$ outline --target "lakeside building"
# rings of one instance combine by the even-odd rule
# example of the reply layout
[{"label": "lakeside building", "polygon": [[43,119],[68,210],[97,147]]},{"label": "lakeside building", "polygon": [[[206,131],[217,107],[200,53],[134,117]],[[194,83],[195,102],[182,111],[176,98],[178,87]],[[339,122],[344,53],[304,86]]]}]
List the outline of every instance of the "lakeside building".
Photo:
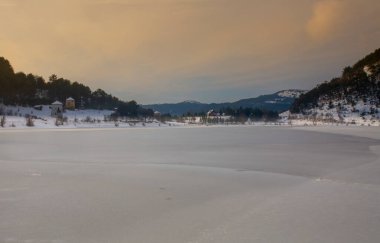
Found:
[{"label": "lakeside building", "polygon": [[66,99],[65,104],[65,108],[70,110],[74,110],[75,108],[75,99],[74,99],[71,97],[70,97]]},{"label": "lakeside building", "polygon": [[51,116],[56,117],[61,116],[63,112],[63,104],[61,102],[57,101],[56,101],[51,104]]}]

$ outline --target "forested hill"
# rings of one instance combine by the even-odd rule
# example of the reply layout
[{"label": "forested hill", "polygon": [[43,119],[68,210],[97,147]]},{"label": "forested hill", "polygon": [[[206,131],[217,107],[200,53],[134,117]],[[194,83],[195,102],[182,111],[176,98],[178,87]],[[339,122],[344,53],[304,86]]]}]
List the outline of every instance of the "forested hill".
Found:
[{"label": "forested hill", "polygon": [[19,72],[15,73],[9,61],[3,57],[0,57],[0,103],[12,105],[19,105],[30,106],[42,104],[49,104],[54,101],[57,100],[64,102],[66,98],[71,97],[75,99],[77,107],[101,109],[113,109],[117,107],[122,111],[127,110],[127,114],[137,115],[139,114],[152,113],[152,111],[144,109],[137,105],[135,101],[126,102],[122,101],[101,89],[97,89],[93,91],[87,86],[78,82],[73,82],[67,79],[60,78],[53,74],[50,76],[48,81],[45,81],[43,77],[28,73]]},{"label": "forested hill", "polygon": [[370,114],[374,115],[377,114],[380,106],[380,49],[378,49],[360,60],[355,65],[344,68],[341,77],[326,81],[308,92],[300,96],[293,104],[290,111],[294,113],[302,113],[307,114],[313,112],[317,114],[319,110],[326,111],[334,109],[339,113],[345,113],[356,112],[363,115]]},{"label": "forested hill", "polygon": [[0,57],[0,96],[5,104],[31,105],[42,104],[40,103],[46,104],[54,101],[55,100],[64,101],[66,98],[71,97],[77,101],[77,106],[81,100],[85,107],[100,108],[113,108],[119,105],[119,99],[111,95],[100,89],[93,91],[87,86],[77,82],[72,82],[69,80],[63,78],[59,78],[55,75],[51,75],[47,83],[42,77],[30,73],[26,74],[22,72],[15,73],[9,61],[2,57]]},{"label": "forested hill", "polygon": [[259,108],[265,110],[270,110],[278,112],[288,110],[291,105],[297,97],[306,91],[301,90],[291,89],[289,90],[283,90],[272,94],[262,95],[254,98],[242,99],[234,102],[214,103],[209,104],[205,103],[201,103],[196,101],[186,101],[178,103],[166,104],[158,104],[144,105],[144,107],[153,109],[158,111],[162,113],[168,113],[174,115],[181,115],[189,113],[205,113],[211,109],[215,110],[219,110],[227,108],[235,109],[244,108]]}]

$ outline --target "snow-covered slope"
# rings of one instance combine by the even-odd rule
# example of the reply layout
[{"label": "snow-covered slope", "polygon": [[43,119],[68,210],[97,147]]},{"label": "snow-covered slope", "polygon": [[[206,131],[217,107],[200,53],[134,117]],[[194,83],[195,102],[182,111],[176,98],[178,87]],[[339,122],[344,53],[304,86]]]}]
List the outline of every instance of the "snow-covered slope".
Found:
[{"label": "snow-covered slope", "polygon": [[164,124],[152,119],[143,121],[134,119],[122,119],[115,122],[115,121],[109,119],[109,115],[111,115],[113,111],[109,110],[94,110],[90,109],[84,110],[66,110],[63,114],[63,119],[57,121],[57,118],[51,116],[51,110],[49,106],[43,105],[41,110],[34,109],[33,107],[9,106],[0,106],[0,120],[5,118],[3,126],[5,128],[24,128],[28,127],[27,122],[29,116],[32,121],[31,126],[37,128],[73,128],[77,127],[82,128],[96,128],[119,127],[131,127],[154,126],[165,126],[169,124]]},{"label": "snow-covered slope", "polygon": [[290,89],[288,90],[284,90],[277,93],[278,96],[282,97],[293,98],[297,98],[302,94],[306,92],[307,91],[294,89]]},{"label": "snow-covered slope", "polygon": [[302,96],[295,100],[291,108],[292,113],[289,117],[293,118],[311,120],[314,122],[324,121],[325,122],[336,122],[349,124],[372,125],[379,124],[380,116],[380,48],[353,65],[344,69],[341,77],[332,79],[331,81],[322,83]]},{"label": "snow-covered slope", "polygon": [[321,124],[338,123],[350,125],[380,126],[380,108],[370,101],[358,100],[355,104],[349,103],[344,99],[339,99],[337,100],[332,100],[328,103],[322,102],[319,103],[318,107],[308,109],[306,113],[302,114],[292,114],[288,112],[285,112],[279,115],[284,121],[288,121],[292,120],[293,124],[299,124],[297,125],[306,124]]}]

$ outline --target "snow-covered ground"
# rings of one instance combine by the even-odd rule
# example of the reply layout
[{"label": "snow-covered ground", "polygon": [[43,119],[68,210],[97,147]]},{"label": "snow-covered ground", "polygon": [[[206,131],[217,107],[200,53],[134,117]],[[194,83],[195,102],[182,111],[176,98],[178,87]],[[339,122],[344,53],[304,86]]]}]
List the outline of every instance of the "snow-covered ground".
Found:
[{"label": "snow-covered ground", "polygon": [[5,121],[4,128],[28,128],[26,116],[31,116],[33,121],[33,126],[30,128],[101,128],[124,127],[146,127],[169,126],[169,124],[174,126],[181,125],[174,122],[164,124],[153,119],[144,121],[133,119],[126,120],[122,119],[117,122],[104,119],[114,112],[110,110],[96,110],[92,109],[80,110],[66,110],[63,114],[64,122],[61,124],[56,124],[57,118],[51,116],[51,110],[49,106],[42,106],[42,110],[35,109],[32,107],[10,106],[4,106],[3,109],[5,113]]},{"label": "snow-covered ground", "polygon": [[330,125],[337,126],[341,125],[350,126],[380,126],[380,108],[378,108],[369,101],[367,102],[360,100],[354,105],[348,104],[341,100],[337,100],[329,104],[324,104],[319,107],[308,110],[308,115],[294,114],[290,114],[289,111],[280,114],[281,120],[284,123],[288,123],[294,125]]},{"label": "snow-covered ground", "polygon": [[[132,119],[121,119],[117,122],[106,119],[113,111],[109,110],[94,110],[90,109],[84,110],[67,110],[63,113],[64,121],[62,124],[57,124],[57,119],[51,116],[51,109],[47,106],[43,106],[41,111],[32,107],[10,106],[5,106],[1,108],[5,114],[5,122],[3,128],[12,129],[29,128],[27,129],[36,128],[108,128],[151,127],[165,127],[188,126],[327,126],[380,126],[380,113],[362,115],[358,112],[347,112],[342,115],[342,111],[338,112],[336,108],[330,109],[328,107],[313,110],[314,116],[293,115],[288,112],[280,113],[280,120],[276,122],[248,121],[244,123],[231,123],[228,116],[218,118],[224,121],[219,124],[208,123],[206,124],[203,122],[201,117],[185,117],[179,120],[160,122],[155,119],[140,120]],[[371,111],[371,106],[359,102],[355,108],[361,111],[367,110]],[[28,128],[26,116],[33,116],[33,126]],[[343,121],[339,119],[343,117]]]},{"label": "snow-covered ground", "polygon": [[306,127],[302,128],[249,126],[221,127],[208,127],[132,129],[45,129],[41,132],[27,129],[0,131],[0,243],[29,242],[83,243],[122,242],[172,243],[183,242],[214,243],[235,242],[350,243],[362,242],[377,243],[380,238],[380,162],[379,157],[380,133],[377,127],[339,127],[340,134],[331,134],[332,127]]},{"label": "snow-covered ground", "polygon": [[285,90],[278,92],[278,96],[283,97],[293,98],[297,98],[302,94],[306,92],[307,91],[301,90],[289,89],[291,90]]}]

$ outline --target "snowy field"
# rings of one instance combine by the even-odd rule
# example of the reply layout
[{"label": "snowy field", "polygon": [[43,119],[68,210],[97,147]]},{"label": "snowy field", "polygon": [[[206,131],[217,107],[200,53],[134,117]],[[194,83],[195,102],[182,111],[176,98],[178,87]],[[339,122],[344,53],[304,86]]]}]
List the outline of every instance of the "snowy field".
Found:
[{"label": "snowy field", "polygon": [[[110,110],[97,110],[93,109],[79,110],[66,110],[63,114],[65,121],[61,124],[57,125],[57,119],[51,116],[51,110],[49,106],[44,105],[41,110],[34,109],[33,107],[9,106],[4,107],[3,109],[6,114],[4,128],[11,129],[22,129],[26,128],[30,129],[51,128],[57,129],[58,128],[113,128],[118,127],[122,128],[133,127],[142,127],[146,126],[150,127],[167,126],[169,124],[162,124],[154,120],[149,120],[143,123],[144,122],[134,121],[137,119],[132,119],[129,121],[114,122],[116,121],[106,121],[105,118],[111,115],[114,112]],[[29,116],[33,117],[33,126],[27,126],[27,118]]]},{"label": "snowy field", "polygon": [[166,243],[189,242],[301,242],[347,243],[354,242],[380,242],[380,130],[376,127],[325,127],[307,127],[303,128],[242,126],[238,127],[202,127],[119,129],[0,129],[0,242],[96,242],[162,242]]},{"label": "snowy field", "polygon": [[[37,110],[32,107],[10,106],[0,106],[0,111],[5,114],[5,119],[4,124],[1,124],[2,115],[0,115],[0,130],[5,129],[38,129],[47,128],[51,129],[92,128],[123,128],[146,127],[158,127],[197,126],[224,126],[227,124],[205,124],[201,122],[201,117],[186,117],[180,121],[173,120],[163,123],[151,118],[143,121],[142,119],[130,119],[120,118],[117,122],[109,120],[109,116],[114,112],[110,110],[97,110],[91,109],[70,111],[69,109],[63,113],[64,122],[57,124],[57,119],[51,116],[51,107],[44,105],[41,110]],[[334,122],[323,120],[317,121],[303,117],[296,119],[288,120],[289,112],[280,113],[280,119],[276,122],[248,121],[243,124],[232,124],[232,126],[319,126],[349,126],[353,127],[364,126],[380,126],[380,116],[375,119],[369,117],[365,118],[361,117],[355,113],[351,114],[345,118],[345,122],[337,122],[340,118],[336,118]],[[26,117],[32,117],[33,125],[28,127]],[[336,112],[334,116],[338,116]]]}]

